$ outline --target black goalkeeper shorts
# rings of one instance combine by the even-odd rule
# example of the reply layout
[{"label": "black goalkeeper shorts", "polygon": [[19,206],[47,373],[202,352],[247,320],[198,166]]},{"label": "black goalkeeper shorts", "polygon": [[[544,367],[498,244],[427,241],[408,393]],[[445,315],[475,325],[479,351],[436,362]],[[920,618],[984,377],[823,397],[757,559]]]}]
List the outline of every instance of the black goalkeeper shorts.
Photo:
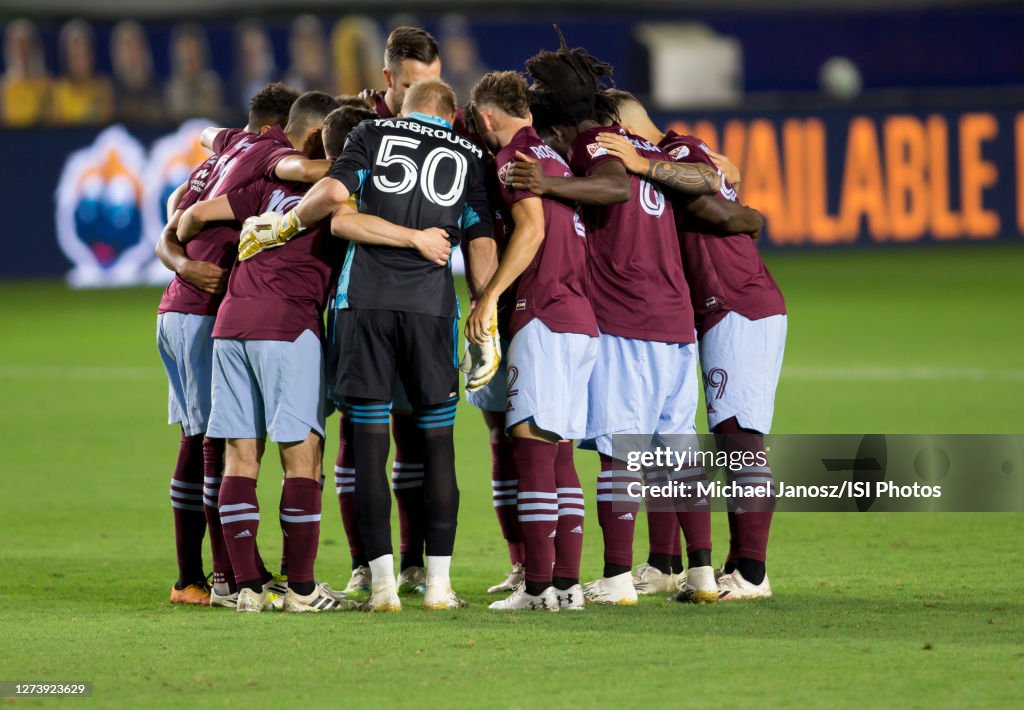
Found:
[{"label": "black goalkeeper shorts", "polygon": [[458,395],[457,319],[398,311],[363,309],[342,309],[336,311],[332,360],[336,363],[334,395],[339,401],[343,398],[357,398],[391,402],[396,372],[404,387],[410,403],[416,409],[443,403]]}]

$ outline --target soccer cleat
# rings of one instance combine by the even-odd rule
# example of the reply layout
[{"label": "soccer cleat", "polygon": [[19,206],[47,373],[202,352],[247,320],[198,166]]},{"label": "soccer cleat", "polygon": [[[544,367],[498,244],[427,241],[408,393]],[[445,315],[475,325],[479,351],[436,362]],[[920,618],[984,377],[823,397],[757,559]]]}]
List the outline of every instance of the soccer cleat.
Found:
[{"label": "soccer cleat", "polygon": [[258,613],[272,608],[266,590],[258,593],[247,587],[238,591],[236,603],[236,612],[245,613]]},{"label": "soccer cleat", "polygon": [[371,574],[368,566],[362,565],[353,569],[351,576],[346,586],[340,594],[346,595],[371,592]]},{"label": "soccer cleat", "polygon": [[679,602],[703,604],[714,603],[719,600],[719,586],[715,579],[714,569],[710,566],[702,566],[700,567],[691,567],[682,578],[678,591],[668,598]]},{"label": "soccer cleat", "polygon": [[448,578],[428,578],[422,604],[422,609],[439,611],[466,607],[469,603],[455,595]]},{"label": "soccer cleat", "polygon": [[263,591],[267,595],[268,609],[279,611],[283,609],[283,600],[288,590],[287,583],[287,575],[283,574],[273,576],[271,580],[264,584]]},{"label": "soccer cleat", "polygon": [[402,605],[397,593],[393,577],[372,584],[372,592],[369,599],[357,605],[357,610],[371,612],[398,612],[402,611]]},{"label": "soccer cleat", "polygon": [[719,595],[719,601],[766,599],[772,597],[772,588],[766,575],[761,584],[755,585],[746,580],[738,569],[729,574],[723,575],[718,579]]},{"label": "soccer cleat", "polygon": [[587,602],[609,605],[635,606],[638,602],[637,592],[633,585],[632,576],[628,571],[613,577],[603,577],[583,586],[584,595]]},{"label": "soccer cleat", "polygon": [[170,603],[175,604],[180,604],[210,606],[210,588],[203,582],[188,585],[182,589],[177,589],[176,585],[172,585],[170,596]]},{"label": "soccer cleat", "polygon": [[557,612],[560,607],[558,597],[554,588],[549,586],[540,594],[535,596],[527,593],[525,589],[525,583],[516,587],[508,598],[489,604],[489,609],[506,611],[517,610],[531,610]]},{"label": "soccer cleat", "polygon": [[513,590],[515,587],[524,582],[524,566],[520,563],[515,563],[506,579],[502,582],[487,589],[488,593],[496,593]]},{"label": "soccer cleat", "polygon": [[583,588],[577,584],[565,590],[556,590],[556,595],[560,610],[576,611],[585,609],[584,593]]},{"label": "soccer cleat", "polygon": [[210,596],[210,606],[215,607],[236,608],[238,597],[238,592],[231,593],[227,595],[219,595],[215,589],[211,589]]},{"label": "soccer cleat", "polygon": [[679,574],[667,574],[644,562],[637,568],[637,572],[633,575],[632,582],[638,595],[644,595],[674,592],[679,588]]},{"label": "soccer cleat", "polygon": [[425,593],[426,585],[426,573],[424,567],[410,567],[401,571],[397,579],[398,589],[398,594],[421,594]]},{"label": "soccer cleat", "polygon": [[284,597],[283,606],[284,611],[292,613],[320,612],[349,610],[356,606],[354,602],[346,600],[339,600],[332,595],[329,587],[323,583],[318,583],[311,594],[304,596],[300,595],[290,588]]}]

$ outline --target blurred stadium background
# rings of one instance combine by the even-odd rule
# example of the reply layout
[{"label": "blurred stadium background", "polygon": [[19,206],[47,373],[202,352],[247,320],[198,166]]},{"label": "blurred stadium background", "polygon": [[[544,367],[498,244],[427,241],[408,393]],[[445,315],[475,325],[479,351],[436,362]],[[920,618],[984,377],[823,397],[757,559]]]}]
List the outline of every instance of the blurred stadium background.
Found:
[{"label": "blurred stadium background", "polygon": [[[491,508],[486,431],[473,407],[462,405],[456,430],[462,506],[454,577],[473,606],[441,622],[412,609],[387,620],[353,615],[334,621],[270,617],[239,628],[235,616],[169,607],[165,601],[174,561],[166,483],[177,433],[163,422],[166,382],[152,341],[159,284],[170,276],[151,256],[166,196],[202,158],[196,131],[213,121],[240,124],[249,94],[271,79],[342,94],[381,86],[382,42],[391,26],[418,23],[440,40],[444,75],[462,98],[486,69],[522,68],[523,59],[558,42],[551,27],[615,65],[617,84],[644,98],[661,124],[681,123],[730,156],[744,171],[740,197],[769,219],[760,247],[788,300],[790,327],[774,427],[780,433],[1021,433],[1024,365],[1020,320],[1024,266],[1024,8],[1021,3],[938,0],[728,0],[654,1],[360,2],[229,0],[4,0],[0,5],[3,48],[0,143],[5,248],[0,268],[0,421],[5,449],[0,471],[6,585],[0,586],[8,677],[95,680],[98,704],[203,707],[239,700],[256,707],[295,701],[405,706],[648,705],[694,701],[767,706],[1007,706],[1019,702],[1022,647],[1020,516],[952,514],[792,514],[775,518],[769,567],[777,598],[765,605],[684,608],[646,597],[638,610],[609,609],[545,619],[493,615],[482,590],[505,574],[507,562]],[[347,578],[348,558],[331,495],[326,496],[318,576],[337,585]],[[595,461],[582,453],[577,461],[590,506],[583,575],[600,571],[600,539],[593,507]],[[276,510],[276,456],[268,456],[263,506]],[[266,524],[259,539],[268,561],[281,549],[276,525]],[[715,518],[715,549],[725,549],[725,521]],[[636,535],[636,560],[647,552],[643,523]],[[67,285],[131,287],[70,292]],[[238,642],[256,651],[237,661]]]}]

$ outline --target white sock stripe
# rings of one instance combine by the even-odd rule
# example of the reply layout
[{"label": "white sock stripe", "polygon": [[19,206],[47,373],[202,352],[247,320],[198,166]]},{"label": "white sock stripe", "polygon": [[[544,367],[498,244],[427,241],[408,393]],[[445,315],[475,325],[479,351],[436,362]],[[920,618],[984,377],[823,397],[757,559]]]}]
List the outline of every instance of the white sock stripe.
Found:
[{"label": "white sock stripe", "polygon": [[354,486],[336,486],[336,491],[339,495],[345,493],[354,493]]},{"label": "white sock stripe", "polygon": [[513,479],[509,480],[498,480],[492,481],[492,488],[504,487],[511,486],[518,486],[519,479]]},{"label": "white sock stripe", "polygon": [[397,483],[393,483],[391,487],[393,491],[394,490],[398,490],[414,488],[423,486],[422,480],[407,482]]},{"label": "white sock stripe", "polygon": [[183,493],[172,488],[170,491],[171,498],[186,501],[194,501],[201,500],[203,496],[200,492],[195,494],[189,493]]},{"label": "white sock stripe", "polygon": [[517,519],[521,522],[538,522],[545,521],[549,522],[553,521],[557,521],[558,517],[557,515],[530,514],[528,515],[522,515]]},{"label": "white sock stripe", "polygon": [[221,513],[238,511],[252,509],[256,509],[257,506],[253,504],[243,502],[243,503],[225,505],[220,507],[219,509]]},{"label": "white sock stripe", "polygon": [[422,471],[425,465],[421,462],[414,462],[412,463],[395,461],[391,470],[395,471],[400,470],[404,471],[409,470],[418,470]]},{"label": "white sock stripe", "polygon": [[334,470],[335,474],[350,474],[354,475],[356,470],[352,467],[343,467],[335,465]]},{"label": "white sock stripe", "polygon": [[558,515],[559,517],[568,516],[584,517],[584,510],[576,508],[563,508],[559,510]]},{"label": "white sock stripe", "polygon": [[695,471],[691,469],[687,472],[681,472],[670,474],[668,478],[671,481],[700,480],[707,479],[706,471],[702,469]]},{"label": "white sock stripe", "polygon": [[558,507],[557,504],[539,503],[519,503],[517,507],[519,511],[528,510],[542,510],[557,511]]},{"label": "white sock stripe", "polygon": [[627,495],[615,494],[602,494],[597,496],[597,502],[613,502],[638,503],[640,497],[635,497]]},{"label": "white sock stripe", "polygon": [[171,478],[171,486],[179,488],[185,490],[201,490],[203,486],[199,483],[190,483]]},{"label": "white sock stripe", "polygon": [[172,501],[171,503],[173,508],[178,509],[197,512],[204,512],[203,506],[198,505],[194,505]]},{"label": "white sock stripe", "polygon": [[204,476],[203,480],[205,484],[214,485],[219,487],[224,477],[216,477]]},{"label": "white sock stripe", "polygon": [[553,493],[534,491],[520,491],[517,495],[520,500],[534,498],[540,499],[557,500],[557,493]]},{"label": "white sock stripe", "polygon": [[583,500],[579,499],[580,500],[574,500],[564,501],[560,500],[557,507],[562,508],[572,507],[577,508],[584,508],[585,504]]},{"label": "white sock stripe", "polygon": [[494,500],[493,505],[494,508],[513,505],[515,505],[517,501],[514,499],[509,499],[507,500]]},{"label": "white sock stripe", "polygon": [[775,483],[772,477],[743,477],[741,478],[732,478],[731,482],[736,485],[743,487],[753,487],[759,485],[765,485]]},{"label": "white sock stripe", "polygon": [[556,488],[556,491],[560,496],[564,494],[577,494],[582,495],[583,493],[582,488]]},{"label": "white sock stripe", "polygon": [[255,512],[253,513],[246,513],[235,515],[225,516],[221,515],[221,523],[224,524],[248,520],[253,520],[260,521],[260,512]]},{"label": "white sock stripe", "polygon": [[204,487],[202,490],[203,494],[212,497],[216,498],[219,494],[219,487],[217,488]]},{"label": "white sock stripe", "polygon": [[398,480],[421,479],[424,477],[424,472],[422,471],[394,471],[392,475],[392,480]]},{"label": "white sock stripe", "polygon": [[767,466],[752,466],[748,467],[742,467],[737,470],[736,473],[760,473],[771,474],[771,468]]},{"label": "white sock stripe", "polygon": [[216,509],[217,507],[217,503],[215,499],[204,497],[203,500],[204,505]]},{"label": "white sock stripe", "polygon": [[281,514],[279,519],[283,522],[292,523],[305,523],[320,522],[321,518],[321,514],[289,515]]}]

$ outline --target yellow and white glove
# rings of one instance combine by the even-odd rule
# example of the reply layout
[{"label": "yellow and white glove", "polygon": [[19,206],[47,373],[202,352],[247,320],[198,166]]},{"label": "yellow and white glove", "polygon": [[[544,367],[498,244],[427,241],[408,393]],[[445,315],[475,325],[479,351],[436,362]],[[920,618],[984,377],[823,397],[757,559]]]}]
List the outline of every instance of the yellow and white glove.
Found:
[{"label": "yellow and white glove", "polygon": [[497,309],[493,309],[491,315],[487,330],[488,336],[487,342],[481,345],[467,341],[466,351],[460,365],[460,370],[466,374],[466,392],[473,392],[487,385],[494,377],[498,370],[502,355],[500,341],[498,334]]},{"label": "yellow and white glove", "polygon": [[258,216],[249,217],[243,224],[238,248],[239,254],[238,261],[246,261],[262,251],[281,246],[305,228],[293,209],[284,215],[274,212],[266,212]]}]

